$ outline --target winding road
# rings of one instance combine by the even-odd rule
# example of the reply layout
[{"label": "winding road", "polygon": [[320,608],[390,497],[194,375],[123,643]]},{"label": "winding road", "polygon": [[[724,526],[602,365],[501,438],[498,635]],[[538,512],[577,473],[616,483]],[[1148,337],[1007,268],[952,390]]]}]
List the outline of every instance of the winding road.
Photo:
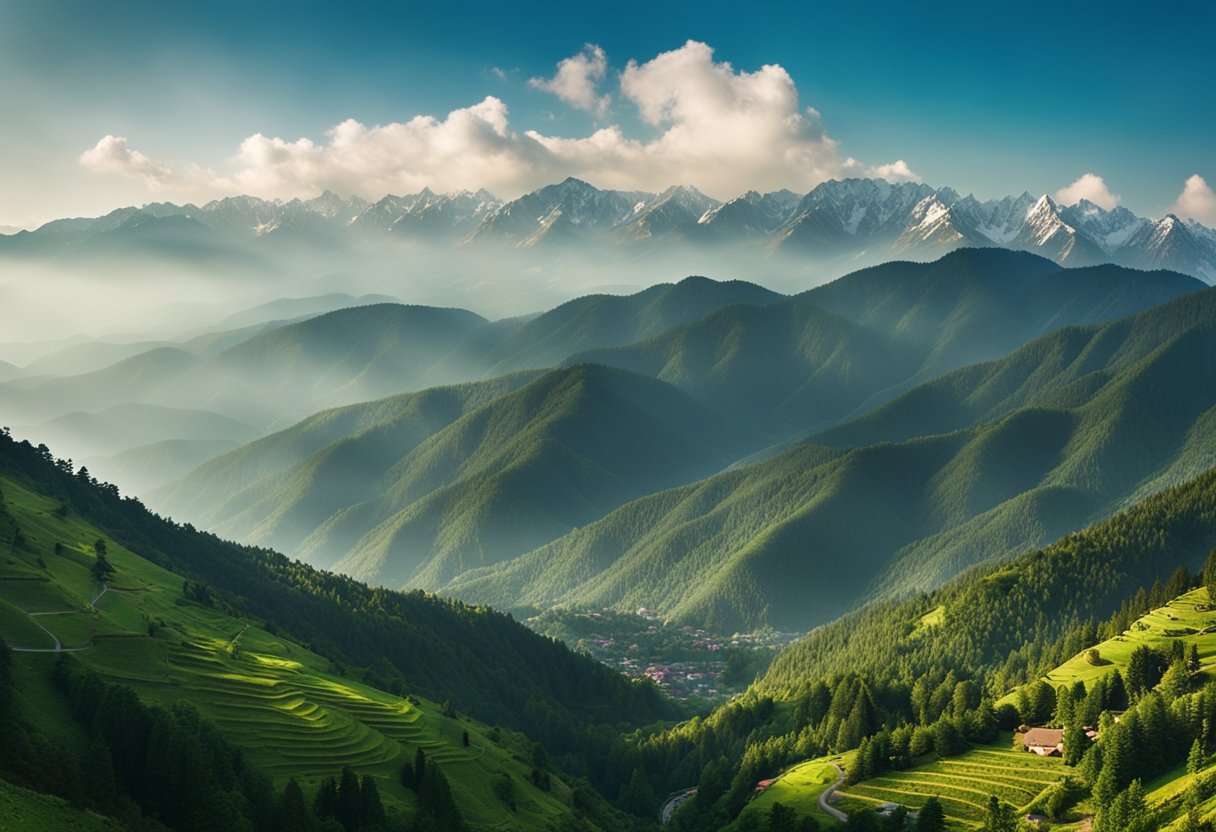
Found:
[{"label": "winding road", "polygon": [[665,824],[669,822],[670,818],[679,807],[696,793],[697,789],[694,787],[670,794],[663,804],[660,810],[660,820],[661,824]]},{"label": "winding road", "polygon": [[[65,648],[58,637],[49,629],[36,619],[42,616],[76,614],[86,610],[73,609],[68,610],[45,612],[27,612],[34,624],[44,631],[53,640],[54,648],[37,648],[9,647],[13,652],[45,653],[58,653],[83,651],[92,648],[91,644],[78,647]],[[103,584],[99,593],[90,601],[87,609],[93,609],[97,603],[108,591],[108,584]]]},{"label": "winding road", "polygon": [[833,763],[831,765],[837,770],[838,776],[836,781],[823,792],[820,795],[818,799],[818,805],[821,810],[835,819],[842,822],[846,822],[848,818],[847,814],[829,804],[829,800],[843,783],[845,778],[845,773],[842,767],[837,764]]}]

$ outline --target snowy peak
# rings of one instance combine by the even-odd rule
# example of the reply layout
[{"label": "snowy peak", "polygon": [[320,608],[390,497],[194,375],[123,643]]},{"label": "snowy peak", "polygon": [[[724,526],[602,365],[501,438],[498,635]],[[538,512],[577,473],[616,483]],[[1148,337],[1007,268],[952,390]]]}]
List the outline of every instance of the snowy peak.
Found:
[{"label": "snowy peak", "polygon": [[694,230],[703,216],[721,204],[694,188],[686,186],[674,186],[648,201],[642,201],[635,204],[632,219],[621,229],[621,237],[626,240],[639,240],[671,235],[685,235]]},{"label": "snowy peak", "polygon": [[59,252],[76,246],[88,252],[98,245],[109,251],[180,240],[219,251],[247,245],[376,245],[397,239],[416,244],[609,247],[660,246],[666,242],[700,246],[738,246],[740,256],[788,257],[792,267],[841,271],[899,256],[928,261],[953,248],[998,246],[1033,252],[1069,266],[1108,262],[1143,268],[1167,268],[1216,282],[1216,230],[1170,215],[1151,221],[1120,207],[1108,210],[1087,200],[1061,207],[1050,196],[1025,193],[984,201],[946,187],[857,179],[824,182],[807,193],[749,191],[721,203],[690,186],[672,186],[659,194],[601,189],[572,176],[504,203],[485,190],[440,194],[427,187],[405,196],[388,195],[374,202],[327,192],[306,200],[271,201],[249,196],[226,197],[201,206],[160,203],[118,209],[98,218],[55,220],[30,233],[0,237],[0,253]]}]

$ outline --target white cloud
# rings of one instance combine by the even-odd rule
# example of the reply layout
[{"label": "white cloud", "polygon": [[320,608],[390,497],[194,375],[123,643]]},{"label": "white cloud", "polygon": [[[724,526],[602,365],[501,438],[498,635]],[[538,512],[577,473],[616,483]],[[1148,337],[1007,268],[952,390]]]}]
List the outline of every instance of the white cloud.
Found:
[{"label": "white cloud", "polygon": [[1106,210],[1112,210],[1119,205],[1122,197],[1111,192],[1101,176],[1091,172],[1087,172],[1067,186],[1057,191],[1055,195],[1056,202],[1066,206],[1073,205],[1084,199],[1089,201]]},{"label": "white cloud", "polygon": [[1169,211],[1183,218],[1193,219],[1210,226],[1216,226],[1216,195],[1203,177],[1195,173],[1186,180],[1183,190]]},{"label": "white cloud", "polygon": [[[923,181],[921,177],[913,171],[905,161],[901,159],[894,162],[865,168],[863,175],[871,177],[885,179],[891,182],[919,182]],[[849,162],[855,162],[851,158]]]},{"label": "white cloud", "polygon": [[[175,171],[126,146],[126,140],[108,136],[80,158],[89,169],[124,173],[163,191],[175,187],[195,198],[241,192],[270,198],[312,195],[324,189],[371,198],[429,187],[440,190],[487,188],[505,199],[572,175],[600,186],[658,191],[674,183],[691,185],[724,199],[751,189],[809,189],[823,180],[847,176],[874,176],[896,181],[920,181],[904,160],[871,166],[843,156],[814,109],[801,107],[793,80],[781,66],[767,65],[753,72],[737,71],[727,62],[715,62],[710,46],[691,41],[644,63],[630,61],[620,78],[620,95],[655,132],[646,139],[631,138],[614,124],[582,137],[562,137],[511,127],[507,104],[493,96],[442,117],[419,116],[405,122],[368,126],[350,118],[329,130],[323,142],[253,135],[244,140],[223,173],[192,166]],[[598,110],[603,99],[594,83],[606,73],[606,60],[598,47],[588,46],[580,55],[562,61],[554,78],[540,83],[574,105]]]},{"label": "white cloud", "polygon": [[607,65],[606,55],[602,48],[593,44],[586,44],[580,53],[560,61],[555,75],[549,79],[533,77],[527,82],[531,87],[552,93],[570,105],[602,117],[606,113],[611,96],[598,94],[598,86],[605,76]]},{"label": "white cloud", "polygon": [[106,135],[93,147],[80,155],[79,160],[82,165],[93,171],[107,173],[117,173],[141,180],[151,189],[155,190],[170,185],[174,175],[168,166],[154,161],[139,151],[131,149],[126,138]]}]

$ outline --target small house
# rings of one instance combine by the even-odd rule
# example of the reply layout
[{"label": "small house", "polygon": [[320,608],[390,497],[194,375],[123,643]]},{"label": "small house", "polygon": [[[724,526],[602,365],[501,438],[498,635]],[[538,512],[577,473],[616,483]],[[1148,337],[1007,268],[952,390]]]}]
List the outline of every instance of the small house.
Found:
[{"label": "small house", "polygon": [[1061,729],[1041,728],[1035,727],[1025,732],[1022,737],[1022,744],[1025,751],[1046,757],[1057,757],[1062,756],[1064,747],[1063,739],[1065,732]]}]

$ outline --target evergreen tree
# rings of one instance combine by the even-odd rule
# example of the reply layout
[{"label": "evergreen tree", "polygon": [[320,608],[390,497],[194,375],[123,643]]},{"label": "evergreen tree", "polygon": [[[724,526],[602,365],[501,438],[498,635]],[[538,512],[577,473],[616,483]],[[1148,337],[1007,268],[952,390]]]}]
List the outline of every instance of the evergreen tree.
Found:
[{"label": "evergreen tree", "polygon": [[335,817],[347,832],[358,832],[361,828],[361,790],[359,780],[349,766],[344,766],[339,779]]},{"label": "evergreen tree", "polygon": [[630,779],[622,790],[619,801],[623,809],[639,817],[650,819],[656,816],[658,812],[658,803],[645,772],[641,766],[636,766]]},{"label": "evergreen tree", "polygon": [[1207,591],[1210,604],[1216,604],[1216,548],[1214,548],[1207,557],[1204,569],[1203,576],[1204,584]]},{"label": "evergreen tree", "polygon": [[797,825],[797,814],[794,809],[776,801],[770,809],[767,827],[767,832],[798,832]]},{"label": "evergreen tree", "polygon": [[1163,694],[1171,701],[1187,693],[1190,686],[1190,673],[1183,658],[1177,658],[1162,678],[1159,687]]},{"label": "evergreen tree", "polygon": [[304,794],[296,779],[292,776],[285,785],[279,802],[278,813],[278,826],[284,830],[309,830],[312,825],[312,819],[307,809]]},{"label": "evergreen tree", "polygon": [[946,832],[946,821],[944,811],[937,797],[929,797],[922,806],[916,825],[916,832]]},{"label": "evergreen tree", "polygon": [[1192,775],[1196,775],[1203,767],[1205,760],[1201,744],[1199,739],[1195,739],[1192,745],[1187,758],[1187,771]]},{"label": "evergreen tree", "polygon": [[386,821],[386,816],[377,784],[373,776],[366,774],[360,779],[360,800],[359,813],[360,827],[365,830],[377,830],[382,829]]},{"label": "evergreen tree", "polygon": [[321,819],[335,817],[338,805],[338,787],[336,779],[328,776],[321,784],[314,800],[314,814]]},{"label": "evergreen tree", "polygon": [[1187,669],[1192,673],[1196,673],[1203,668],[1197,644],[1192,642],[1189,649],[1189,654],[1187,664]]},{"label": "evergreen tree", "polygon": [[983,832],[1017,832],[1018,821],[1014,807],[1000,800],[994,795],[989,798],[984,823],[982,827]]},{"label": "evergreen tree", "polygon": [[1064,752],[1063,756],[1064,764],[1071,767],[1079,766],[1091,744],[1085,730],[1084,722],[1078,716],[1074,716],[1072,720],[1067,724],[1064,736]]}]

